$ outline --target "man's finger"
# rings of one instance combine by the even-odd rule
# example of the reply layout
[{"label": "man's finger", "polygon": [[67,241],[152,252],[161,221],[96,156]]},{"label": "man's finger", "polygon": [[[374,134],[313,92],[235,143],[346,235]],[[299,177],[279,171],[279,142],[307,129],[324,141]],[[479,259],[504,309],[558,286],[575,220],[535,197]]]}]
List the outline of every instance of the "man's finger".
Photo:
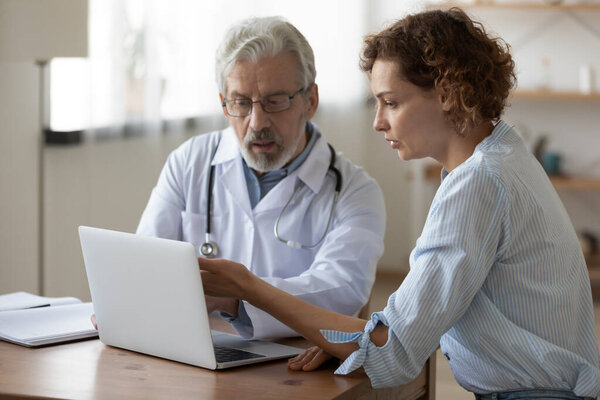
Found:
[{"label": "man's finger", "polygon": [[211,260],[204,257],[198,257],[198,263],[201,270],[203,270],[211,272],[216,270],[216,258],[215,260]]}]

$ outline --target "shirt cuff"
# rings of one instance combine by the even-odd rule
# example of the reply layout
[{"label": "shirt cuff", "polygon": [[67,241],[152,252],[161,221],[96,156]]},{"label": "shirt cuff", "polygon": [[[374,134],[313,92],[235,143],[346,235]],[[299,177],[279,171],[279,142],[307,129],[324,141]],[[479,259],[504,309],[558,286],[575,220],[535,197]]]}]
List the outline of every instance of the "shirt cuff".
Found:
[{"label": "shirt cuff", "polygon": [[252,322],[245,308],[243,301],[239,301],[238,310],[238,316],[234,317],[226,313],[222,312],[220,313],[221,317],[231,324],[241,336],[245,339],[251,338],[253,335],[253,327]]},{"label": "shirt cuff", "polygon": [[352,353],[340,366],[335,372],[337,374],[347,374],[363,366],[369,354],[368,354],[371,347],[376,347],[370,340],[370,334],[378,323],[383,322],[378,313],[373,313],[370,320],[366,324],[363,332],[348,333],[331,330],[322,330],[320,331],[324,338],[331,343],[346,343],[355,342],[359,344],[359,349]]},{"label": "shirt cuff", "polygon": [[389,322],[382,312],[378,312],[371,315],[371,319],[366,324],[363,332],[349,333],[327,330],[320,330],[325,339],[332,343],[344,343],[355,342],[359,344],[359,349],[352,353],[341,365],[335,372],[337,374],[347,374],[361,367],[362,367],[369,378],[371,382],[372,387],[376,388],[389,387],[397,385],[404,382],[397,381],[397,377],[390,373],[390,368],[394,369],[395,363],[395,354],[389,350],[389,336],[388,343],[382,347],[376,346],[370,339],[370,334],[379,323],[389,326]]}]

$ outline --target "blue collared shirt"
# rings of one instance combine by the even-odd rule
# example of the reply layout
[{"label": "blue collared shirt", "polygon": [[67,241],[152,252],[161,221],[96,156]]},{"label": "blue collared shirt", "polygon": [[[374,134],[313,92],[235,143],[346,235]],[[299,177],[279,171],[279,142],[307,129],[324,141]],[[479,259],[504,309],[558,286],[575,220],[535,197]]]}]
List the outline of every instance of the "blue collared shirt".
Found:
[{"label": "blue collared shirt", "polygon": [[319,131],[315,129],[311,122],[306,122],[306,131],[310,138],[302,152],[286,167],[276,170],[267,172],[260,177],[258,177],[245,161],[243,161],[244,173],[250,201],[252,208],[275,186],[282,180],[302,164],[308,156],[316,141],[321,135]]},{"label": "blue collared shirt", "polygon": [[[372,315],[363,332],[351,334],[333,331],[323,331],[324,337],[333,342],[357,341],[360,348],[349,357],[336,372],[344,374],[363,365],[374,387],[392,386],[408,382],[419,373],[426,360],[439,344],[451,367],[457,382],[469,391],[483,393],[523,389],[543,388],[573,391],[577,396],[597,397],[600,393],[600,363],[594,329],[594,319],[589,277],[574,229],[560,199],[543,170],[511,127],[500,120],[491,134],[478,145],[470,158],[449,173],[443,172],[443,180],[432,203],[425,226],[410,257],[410,271],[402,285],[391,296],[385,309]],[[370,341],[368,334],[379,322],[389,327],[387,344],[379,348]]]}]

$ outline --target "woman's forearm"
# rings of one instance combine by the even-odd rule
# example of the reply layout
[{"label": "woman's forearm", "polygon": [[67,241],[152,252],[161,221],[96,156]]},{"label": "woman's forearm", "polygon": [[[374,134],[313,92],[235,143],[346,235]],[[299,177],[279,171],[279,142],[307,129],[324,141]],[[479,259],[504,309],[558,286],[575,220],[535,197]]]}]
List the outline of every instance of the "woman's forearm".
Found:
[{"label": "woman's forearm", "polygon": [[[244,299],[256,307],[260,308],[291,328],[328,353],[342,359],[346,358],[354,351],[358,349],[358,345],[354,343],[333,344],[327,341],[319,331],[323,329],[347,332],[362,332],[367,321],[330,311],[313,305],[273,286],[254,276],[244,292]],[[371,334],[371,340],[377,345],[382,346],[387,340],[387,326],[378,326]]]},{"label": "woman's forearm", "polygon": [[[367,321],[357,318],[348,316],[320,308],[269,284],[250,272],[245,266],[228,260],[218,259],[212,260],[200,258],[198,260],[202,276],[204,291],[206,295],[246,300],[256,307],[268,313],[306,338],[330,354],[345,359],[359,347],[356,343],[334,344],[327,341],[321,334],[320,330],[332,330],[352,333],[363,331]],[[371,333],[371,341],[380,347],[387,342],[388,327],[379,324]]]}]

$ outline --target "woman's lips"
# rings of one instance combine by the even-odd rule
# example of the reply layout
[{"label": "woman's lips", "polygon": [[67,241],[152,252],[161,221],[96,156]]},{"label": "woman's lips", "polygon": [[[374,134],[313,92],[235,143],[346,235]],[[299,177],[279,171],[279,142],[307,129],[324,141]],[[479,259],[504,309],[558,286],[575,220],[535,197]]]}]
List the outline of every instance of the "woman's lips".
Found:
[{"label": "woman's lips", "polygon": [[398,149],[399,147],[399,142],[394,140],[388,140],[388,143],[389,141],[391,147],[394,149]]}]

